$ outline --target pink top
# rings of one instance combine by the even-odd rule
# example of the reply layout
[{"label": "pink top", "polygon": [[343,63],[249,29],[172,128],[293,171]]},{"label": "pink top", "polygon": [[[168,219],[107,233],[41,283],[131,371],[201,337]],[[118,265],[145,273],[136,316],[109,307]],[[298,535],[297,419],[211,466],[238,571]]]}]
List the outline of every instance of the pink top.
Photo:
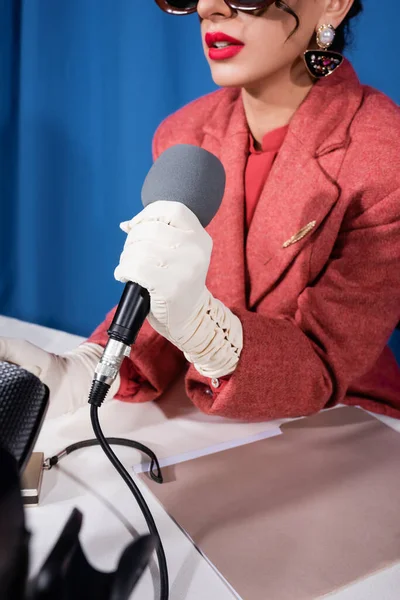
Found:
[{"label": "pink top", "polygon": [[253,137],[250,134],[250,152],[247,163],[245,173],[245,191],[246,213],[246,227],[249,228],[255,210],[262,190],[264,186],[279,150],[282,145],[287,133],[289,125],[275,129],[268,133],[263,137],[261,150],[255,150]]}]

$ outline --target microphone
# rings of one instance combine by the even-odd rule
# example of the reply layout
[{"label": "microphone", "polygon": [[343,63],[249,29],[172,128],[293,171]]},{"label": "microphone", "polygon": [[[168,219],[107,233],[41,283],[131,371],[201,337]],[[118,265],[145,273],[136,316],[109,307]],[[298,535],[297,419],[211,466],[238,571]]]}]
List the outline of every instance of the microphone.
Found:
[{"label": "microphone", "polygon": [[[196,215],[203,227],[207,226],[219,209],[225,191],[225,170],[219,159],[211,153],[197,146],[186,144],[180,144],[171,147],[161,154],[151,168],[143,184],[141,198],[144,207],[158,200],[180,202],[188,207]],[[130,355],[130,348],[150,310],[150,296],[148,291],[135,282],[127,282],[112,322],[108,331],[109,339],[96,369],[88,402],[98,407],[100,407],[120,369],[123,359]]]}]

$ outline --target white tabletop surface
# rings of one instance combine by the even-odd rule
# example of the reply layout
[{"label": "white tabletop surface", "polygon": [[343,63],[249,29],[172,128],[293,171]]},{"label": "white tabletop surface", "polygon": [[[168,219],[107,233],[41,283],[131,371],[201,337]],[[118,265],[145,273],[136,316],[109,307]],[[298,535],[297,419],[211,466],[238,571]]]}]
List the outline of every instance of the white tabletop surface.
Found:
[{"label": "white tabletop surface", "polygon": [[[31,548],[31,571],[36,571],[52,547],[73,508],[77,507],[83,512],[84,518],[80,539],[89,560],[95,567],[104,570],[114,569],[123,549],[132,539],[132,529],[139,533],[146,533],[146,527],[143,517],[133,497],[120,477],[103,454],[100,448],[95,447],[75,452],[63,460],[58,467],[44,473],[40,505],[26,510],[28,526],[32,533]],[[274,424],[241,424],[202,415],[193,407],[185,407],[181,415],[163,410],[156,403],[130,404],[112,401],[102,407],[99,413],[104,433],[108,436],[128,437],[146,444],[162,457],[236,438],[254,435],[274,427]],[[171,600],[231,600],[238,597],[200,554],[185,535],[166,513],[135,474],[134,476],[154,516],[164,545],[169,569]],[[35,448],[50,457],[72,442],[94,437],[90,423],[88,407],[83,407],[74,414],[46,420]],[[331,600],[398,600],[400,593],[400,563],[357,582],[329,596]],[[61,352],[71,349],[83,340],[79,337],[0,316],[0,336],[24,338],[50,351]],[[146,571],[132,595],[133,600],[157,599],[158,595],[158,575],[154,560],[151,568]],[[140,454],[130,448],[116,448],[117,454],[128,469],[141,460]],[[400,432],[400,422],[387,418],[380,419]]]}]

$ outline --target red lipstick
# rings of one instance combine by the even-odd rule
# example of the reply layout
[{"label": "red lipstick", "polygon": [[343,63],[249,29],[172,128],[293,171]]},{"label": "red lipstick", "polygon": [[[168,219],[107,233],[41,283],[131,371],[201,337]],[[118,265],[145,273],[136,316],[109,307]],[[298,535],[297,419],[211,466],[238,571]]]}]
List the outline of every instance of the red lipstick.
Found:
[{"label": "red lipstick", "polygon": [[207,33],[205,37],[205,42],[209,49],[209,58],[213,60],[222,60],[231,58],[239,53],[244,48],[244,43],[236,39],[221,32],[217,32],[213,33]]}]

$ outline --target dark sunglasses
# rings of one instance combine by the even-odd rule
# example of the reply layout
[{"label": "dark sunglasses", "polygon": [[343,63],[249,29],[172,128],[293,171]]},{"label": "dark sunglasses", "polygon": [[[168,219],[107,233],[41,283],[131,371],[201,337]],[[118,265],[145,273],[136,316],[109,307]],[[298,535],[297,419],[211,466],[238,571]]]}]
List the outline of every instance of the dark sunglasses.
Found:
[{"label": "dark sunglasses", "polygon": [[[170,14],[177,15],[187,15],[196,12],[197,8],[198,0],[155,0],[159,7],[164,11]],[[269,6],[275,2],[275,0],[223,0],[231,9],[243,11],[256,11]]]}]

